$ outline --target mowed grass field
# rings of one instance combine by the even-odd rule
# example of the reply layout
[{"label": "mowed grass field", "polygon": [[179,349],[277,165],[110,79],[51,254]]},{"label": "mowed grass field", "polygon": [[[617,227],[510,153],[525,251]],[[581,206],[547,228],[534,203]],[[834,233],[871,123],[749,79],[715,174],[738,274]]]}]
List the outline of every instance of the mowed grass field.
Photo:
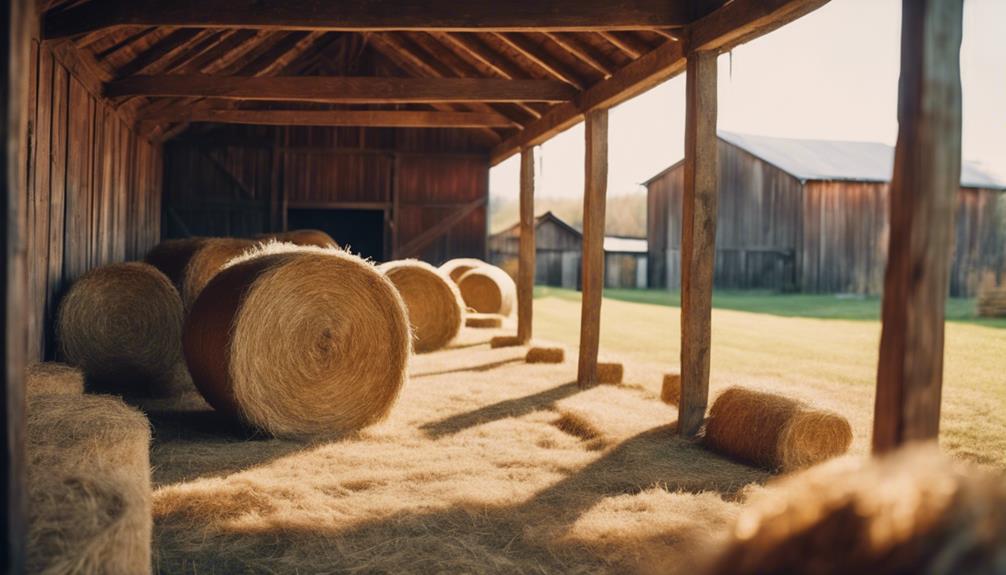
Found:
[{"label": "mowed grass field", "polygon": [[[834,296],[725,293],[714,297],[712,348],[712,396],[732,384],[747,385],[797,397],[834,410],[848,417],[855,430],[854,451],[866,452],[869,448],[880,332],[879,299],[842,299]],[[971,301],[953,300],[949,301],[940,444],[955,454],[981,463],[1006,468],[1006,321],[975,319]],[[601,356],[626,362],[626,383],[659,392],[661,372],[678,369],[680,348],[680,313],[676,294],[649,290],[610,290],[605,293],[601,322]],[[536,338],[561,342],[575,349],[579,336],[580,293],[552,288],[537,288],[533,331]]]}]

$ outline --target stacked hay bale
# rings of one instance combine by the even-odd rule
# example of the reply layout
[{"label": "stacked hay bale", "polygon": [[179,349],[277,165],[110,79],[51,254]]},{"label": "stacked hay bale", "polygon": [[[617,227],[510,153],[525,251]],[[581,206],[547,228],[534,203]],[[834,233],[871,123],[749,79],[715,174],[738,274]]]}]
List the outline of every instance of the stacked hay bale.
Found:
[{"label": "stacked hay bale", "polygon": [[191,238],[164,240],[149,251],[143,260],[162,272],[180,292],[183,286],[186,270],[192,258],[205,242],[206,238],[195,237]]},{"label": "stacked hay bale", "polygon": [[134,262],[98,267],[81,276],[70,288],[60,303],[57,320],[57,335],[61,355],[71,364],[80,368],[85,374],[89,385],[98,390],[129,394],[170,394],[176,378],[176,367],[181,359],[181,332],[183,316],[181,301],[177,292],[165,275],[149,264]]},{"label": "stacked hay bale", "polygon": [[384,418],[396,400],[404,381],[412,343],[405,304],[390,280],[368,262],[341,250],[268,244],[232,261],[206,285],[192,306],[184,328],[183,349],[195,383],[208,402],[219,411],[279,437],[342,433],[359,429]]},{"label": "stacked hay bale", "polygon": [[59,362],[44,362],[28,365],[25,370],[25,395],[29,397],[39,395],[79,395],[84,393],[84,375],[82,371],[74,367]]},{"label": "stacked hay bale", "polygon": [[151,573],[151,491],[149,458],[150,428],[146,418],[136,410],[109,396],[64,394],[37,394],[28,397],[25,436],[27,461],[28,515],[26,566],[29,573],[138,574]]},{"label": "stacked hay bale", "polygon": [[486,264],[477,267],[473,267],[460,276],[458,285],[465,304],[476,312],[498,314],[509,317],[514,307],[516,298],[516,285],[512,278],[500,268]]},{"label": "stacked hay bale", "polygon": [[439,268],[441,272],[445,273],[449,277],[456,283],[459,282],[460,278],[468,271],[476,267],[487,265],[484,261],[474,258],[456,258],[443,263]]},{"label": "stacked hay bale", "polygon": [[464,305],[457,287],[449,277],[436,268],[424,262],[412,259],[385,263],[378,267],[392,282],[402,297],[408,311],[409,321],[412,328],[414,350],[421,353],[440,349],[453,341],[460,331],[464,320]]},{"label": "stacked hay bale", "polygon": [[940,453],[935,445],[924,444],[908,447],[881,459],[842,458],[784,478],[752,498],[740,513],[727,542],[706,573],[710,575],[753,575],[793,573],[828,575],[856,573],[884,575],[907,574],[949,575],[958,573],[987,574],[1002,573],[1006,562],[1006,484],[1000,474],[972,467]]},{"label": "stacked hay bale", "polygon": [[848,421],[838,414],[812,408],[802,403],[785,397],[733,386],[720,394],[711,407],[705,433],[705,443],[712,449],[771,470],[790,471],[816,464],[845,453],[852,442],[852,430]]},{"label": "stacked hay bale", "polygon": [[340,247],[330,235],[323,231],[315,229],[301,229],[272,233],[257,235],[256,239],[263,241],[276,241],[284,243],[290,243],[300,246],[314,246],[326,248],[331,248]]},{"label": "stacked hay bale", "polygon": [[980,285],[977,301],[977,307],[978,315],[982,317],[1002,318],[1006,317],[1006,285],[998,286],[994,277],[990,273]]},{"label": "stacked hay bale", "polygon": [[202,289],[222,268],[228,262],[261,244],[253,240],[233,238],[213,238],[205,240],[191,257],[185,270],[181,293],[182,298],[186,311],[190,308]]}]

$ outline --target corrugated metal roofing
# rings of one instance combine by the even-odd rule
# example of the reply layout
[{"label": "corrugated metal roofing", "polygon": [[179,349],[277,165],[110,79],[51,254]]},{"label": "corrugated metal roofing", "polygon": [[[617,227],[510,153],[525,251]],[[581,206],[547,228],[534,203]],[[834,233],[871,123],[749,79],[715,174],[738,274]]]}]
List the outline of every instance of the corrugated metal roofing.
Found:
[{"label": "corrugated metal roofing", "polygon": [[603,243],[603,248],[605,252],[614,253],[647,253],[647,240],[640,238],[631,238],[612,236],[605,236]]},{"label": "corrugated metal roofing", "polygon": [[[889,182],[893,169],[894,148],[881,143],[792,139],[750,135],[719,131],[718,136],[725,141],[741,148],[801,180],[840,180],[882,182]],[[962,187],[1006,189],[1006,183],[986,172],[972,162],[964,161],[962,165],[961,183]]]}]

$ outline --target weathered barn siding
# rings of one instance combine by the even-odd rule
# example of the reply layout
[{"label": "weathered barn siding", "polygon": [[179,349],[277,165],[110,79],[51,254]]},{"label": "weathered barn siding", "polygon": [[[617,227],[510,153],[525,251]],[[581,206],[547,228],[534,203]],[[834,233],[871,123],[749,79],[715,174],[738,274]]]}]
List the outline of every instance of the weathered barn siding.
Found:
[{"label": "weathered barn siding", "polygon": [[141,258],[160,236],[161,149],[135,133],[127,121],[98,96],[98,83],[54,54],[50,47],[35,40],[32,44],[27,157],[28,164],[24,224],[27,239],[28,311],[28,360],[38,360],[53,353],[51,325],[59,299],[67,285],[89,269],[108,263]]},{"label": "weathered barn siding", "polygon": [[[165,208],[166,236],[209,235],[247,236],[285,228],[287,210],[371,210],[383,213],[386,259],[394,256],[402,247],[411,251],[400,256],[420,257],[435,264],[453,257],[485,257],[486,203],[488,192],[488,161],[485,152],[477,148],[461,130],[395,130],[387,129],[226,127],[207,135],[189,134],[165,146]],[[474,203],[476,207],[446,232],[422,241],[421,235],[456,211]]]},{"label": "weathered barn siding", "polygon": [[[719,180],[718,217],[714,282],[716,287],[732,289],[757,288],[785,290],[792,289],[797,276],[796,246],[800,235],[800,182],[788,175],[765,164],[747,152],[720,140],[718,174]],[[650,260],[650,285],[655,287],[680,286],[681,201],[683,189],[683,164],[678,163],[649,184],[648,211],[648,236]]]},{"label": "weathered barn siding", "polygon": [[[535,259],[535,284],[577,289],[580,285],[582,238],[576,230],[558,222],[547,215],[538,216],[535,231],[536,254]],[[518,260],[519,234],[519,226],[514,226],[489,237],[490,261],[516,277]]]},{"label": "weathered barn siding", "polygon": [[[888,243],[889,185],[885,183],[849,181],[800,181],[776,167],[721,139],[719,143],[719,203],[717,233],[715,287],[733,289],[799,290],[810,293],[841,293],[878,294],[882,291]],[[975,296],[981,276],[991,272],[1001,277],[1006,271],[1006,198],[1001,190],[961,188],[958,197],[955,246],[948,248],[953,254],[949,293],[955,297]],[[676,289],[680,284],[679,254],[683,165],[678,163],[648,182],[648,226],[650,285]]]}]

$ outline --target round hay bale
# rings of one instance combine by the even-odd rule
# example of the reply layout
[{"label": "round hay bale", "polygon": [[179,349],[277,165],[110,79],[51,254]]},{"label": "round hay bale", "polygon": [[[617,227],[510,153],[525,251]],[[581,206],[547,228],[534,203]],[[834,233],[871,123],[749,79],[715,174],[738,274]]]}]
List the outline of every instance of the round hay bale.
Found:
[{"label": "round hay bale", "polygon": [[444,274],[428,263],[410,259],[385,263],[378,267],[396,287],[405,303],[413,333],[413,344],[415,352],[427,352],[442,348],[452,341],[459,333],[463,324],[464,306],[457,286]]},{"label": "round hay bale", "polygon": [[83,275],[73,284],[60,303],[57,320],[57,335],[62,356],[71,364],[83,369],[89,385],[99,390],[139,394],[162,393],[171,386],[176,364],[181,360],[182,305],[177,291],[163,274],[149,264],[133,262],[99,267]]},{"label": "round hay bale", "polygon": [[533,347],[528,350],[525,360],[528,363],[563,363],[565,358],[565,352],[564,348],[558,347]]},{"label": "round hay bale", "polygon": [[28,519],[26,554],[27,571],[33,573],[150,573],[151,567],[152,509],[151,505],[150,430],[147,420],[140,412],[109,396],[85,395],[77,396],[30,396],[27,406],[25,433],[27,461]]},{"label": "round hay bale", "polygon": [[227,262],[258,246],[259,242],[253,240],[233,238],[207,238],[191,257],[185,270],[181,293],[186,310],[189,309],[207,283],[214,277]]},{"label": "round hay bale", "polygon": [[597,375],[598,383],[603,384],[618,384],[622,383],[624,372],[623,364],[619,362],[598,362],[597,367]]},{"label": "round hay bale", "polygon": [[334,248],[339,247],[333,238],[327,233],[323,231],[315,229],[300,229],[280,232],[257,235],[256,239],[264,241],[274,240],[279,242],[290,243],[300,246],[313,246],[325,248]]},{"label": "round hay bale", "polygon": [[143,261],[159,269],[181,292],[187,267],[192,257],[200,248],[207,239],[193,236],[193,238],[175,239],[164,240],[149,251]]},{"label": "round hay bale", "polygon": [[488,264],[480,259],[472,258],[458,258],[447,261],[438,268],[456,283],[460,281],[461,276],[471,269]]},{"label": "round hay bale", "polygon": [[851,426],[845,418],[832,412],[815,409],[790,398],[733,386],[720,394],[713,404],[706,425],[705,444],[712,449],[771,470],[789,471],[813,465],[842,454],[848,450],[853,438]]},{"label": "round hay bale", "polygon": [[479,313],[497,313],[504,316],[509,316],[513,308],[516,297],[516,286],[512,278],[505,272],[499,268],[487,264],[471,269],[464,273],[458,281],[458,285],[465,303],[470,308]]},{"label": "round hay bale", "polygon": [[1006,562],[1006,486],[1000,474],[971,466],[942,454],[934,444],[917,444],[879,459],[845,457],[784,477],[752,496],[741,510],[722,549],[718,553],[706,575],[742,575],[800,573],[815,575],[857,573],[883,575],[921,574],[936,575],[1001,573]]},{"label": "round hay bale", "polygon": [[209,403],[217,410],[280,437],[345,432],[359,429],[385,418],[396,400],[406,377],[406,368],[411,349],[410,332],[404,301],[389,279],[364,260],[338,249],[306,248],[268,253],[285,247],[271,245],[262,247],[263,256],[253,251],[232,262],[207,285],[194,304],[184,326],[183,347],[194,382]]},{"label": "round hay bale", "polygon": [[661,399],[664,403],[675,406],[679,405],[681,389],[681,377],[679,373],[668,373],[663,376],[661,395]]},{"label": "round hay bale", "polygon": [[490,347],[494,349],[498,348],[513,347],[524,345],[524,342],[516,336],[496,336],[490,339]]},{"label": "round hay bale", "polygon": [[497,314],[492,314],[472,313],[470,312],[466,314],[465,322],[465,326],[471,328],[500,328],[502,325],[503,317]]},{"label": "round hay bale", "polygon": [[63,363],[53,362],[42,362],[29,365],[25,370],[25,390],[26,396],[43,395],[80,395],[84,393],[84,375],[81,370]]}]

